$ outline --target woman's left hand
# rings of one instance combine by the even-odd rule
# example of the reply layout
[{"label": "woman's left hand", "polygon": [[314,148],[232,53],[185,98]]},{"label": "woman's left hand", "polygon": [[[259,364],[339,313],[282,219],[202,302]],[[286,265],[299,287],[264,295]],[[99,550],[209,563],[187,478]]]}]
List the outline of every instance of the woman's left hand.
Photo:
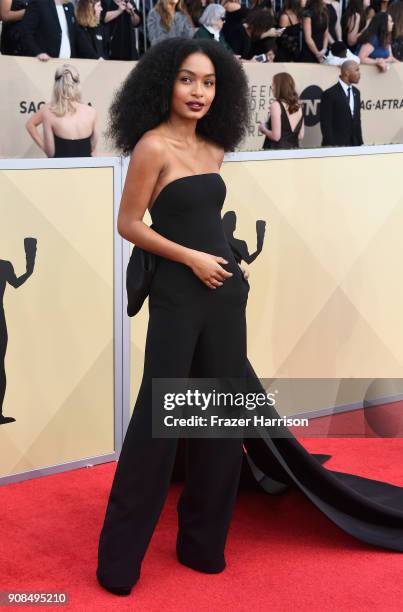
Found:
[{"label": "woman's left hand", "polygon": [[245,267],[240,264],[238,264],[245,279],[247,280],[249,277],[249,270]]}]

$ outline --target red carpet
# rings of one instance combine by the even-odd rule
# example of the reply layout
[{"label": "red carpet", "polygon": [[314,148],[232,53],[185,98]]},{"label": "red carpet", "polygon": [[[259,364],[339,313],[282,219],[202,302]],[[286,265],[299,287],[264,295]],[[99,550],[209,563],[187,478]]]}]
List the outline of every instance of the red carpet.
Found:
[{"label": "red carpet", "polygon": [[321,438],[342,437],[340,438],[354,437],[377,438],[381,437],[386,438],[403,438],[403,401],[397,401],[389,403],[358,409],[332,414],[327,416],[310,418],[308,427],[292,426],[290,429],[295,437],[303,436]]},{"label": "red carpet", "polygon": [[[403,554],[377,549],[352,538],[330,522],[297,490],[276,498],[253,492],[240,492],[226,548],[227,568],[221,575],[204,575],[180,565],[175,559],[176,502],[181,486],[173,485],[144,561],[141,580],[128,598],[119,598],[101,589],[95,579],[97,541],[116,463],[102,465],[1,487],[1,533],[0,590],[67,591],[70,603],[66,606],[46,606],[48,610],[117,610],[218,612],[223,611],[272,610],[276,612],[303,611],[320,612],[377,611],[400,612],[402,608]],[[342,439],[307,439],[302,442],[312,452],[323,452],[335,455],[326,466],[403,486],[403,439]]]}]

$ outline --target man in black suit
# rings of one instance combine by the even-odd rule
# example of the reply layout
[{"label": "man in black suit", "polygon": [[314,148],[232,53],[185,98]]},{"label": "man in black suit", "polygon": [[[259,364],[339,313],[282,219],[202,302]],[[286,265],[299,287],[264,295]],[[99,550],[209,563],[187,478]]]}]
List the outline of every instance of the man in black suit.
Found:
[{"label": "man in black suit", "polygon": [[94,59],[98,58],[82,31],[77,25],[74,13],[74,7],[71,2],[65,3],[60,0],[31,0],[26,9],[21,25],[22,31],[23,51],[24,55],[34,56],[45,62],[52,57],[60,57],[65,58],[76,57]]},{"label": "man in black suit", "polygon": [[343,63],[341,67],[341,72],[338,83],[323,92],[321,97],[320,114],[320,120],[322,135],[322,146],[359,146],[363,144],[361,122],[361,106],[360,92],[353,84],[358,83],[360,79],[360,71],[359,64],[352,60],[348,60]]}]

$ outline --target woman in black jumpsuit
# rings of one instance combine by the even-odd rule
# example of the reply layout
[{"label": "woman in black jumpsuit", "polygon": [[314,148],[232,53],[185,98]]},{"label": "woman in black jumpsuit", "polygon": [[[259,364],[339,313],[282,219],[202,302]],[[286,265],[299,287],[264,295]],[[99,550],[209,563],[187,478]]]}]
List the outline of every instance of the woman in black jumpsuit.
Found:
[{"label": "woman in black jumpsuit", "polygon": [[[247,358],[245,310],[249,286],[233,254],[224,232],[220,214],[227,190],[219,172],[224,150],[232,150],[244,135],[248,124],[247,83],[241,67],[229,52],[213,40],[168,39],[156,45],[143,57],[127,79],[112,105],[110,133],[121,152],[128,153],[134,148],[127,176],[119,214],[118,228],[124,237],[160,257],[149,295],[149,318],[142,383],[117,466],[99,542],[97,577],[103,587],[117,595],[128,595],[140,576],[142,561],[167,495],[176,454],[177,438],[152,438],[152,378],[216,377],[247,378],[254,392],[264,391]],[[260,438],[244,440],[250,459],[263,471],[265,490],[270,492],[294,483],[334,522],[351,534],[373,544],[403,551],[403,488],[328,470],[320,464],[325,458],[309,454],[288,431],[288,437],[276,439],[263,432]],[[186,449],[186,482],[178,503],[177,557],[180,562],[197,571],[215,574],[225,569],[224,548],[236,497],[244,453],[241,438],[188,438]],[[154,228],[147,228],[141,220],[149,206]],[[187,103],[196,100],[205,106],[191,109]],[[265,416],[278,416],[274,409]],[[155,98],[159,83],[161,98]],[[162,182],[155,199],[151,197]]]},{"label": "woman in black jumpsuit", "polygon": [[[108,582],[117,585],[130,585],[137,581],[142,560],[167,494],[175,458],[177,438],[151,438],[151,377],[187,377],[191,374],[196,377],[244,377],[246,372],[246,341],[245,314],[248,286],[225,238],[220,213],[225,196],[225,184],[218,173],[187,176],[171,182],[162,190],[152,206],[151,213],[155,230],[173,241],[226,258],[229,263],[225,268],[233,273],[216,292],[205,286],[189,268],[180,263],[165,259],[159,262],[149,297],[150,316],[146,344],[143,380],[124,442],[109,502],[106,527],[101,538],[101,557],[108,570]],[[242,438],[229,439],[189,438],[187,442],[187,461],[188,479],[178,504],[179,529],[176,549],[180,561],[198,570],[210,573],[221,572],[225,567],[224,546],[237,490],[242,460]],[[129,490],[133,496],[125,496]]]},{"label": "woman in black jumpsuit", "polygon": [[[204,279],[181,261],[160,257],[149,295],[149,321],[146,344],[143,380],[122,449],[111,492],[99,546],[98,579],[102,585],[121,593],[129,590],[139,578],[142,560],[166,498],[176,455],[177,438],[152,438],[151,378],[218,377],[244,377],[246,372],[246,334],[245,309],[249,287],[227,241],[221,219],[221,210],[226,194],[226,186],[219,173],[218,152],[222,162],[223,150],[206,142],[199,145],[208,172],[185,170],[180,157],[175,165],[174,146],[168,158],[170,178],[174,172],[177,178],[165,181],[151,207],[153,230],[190,253],[207,257],[213,275]],[[225,568],[224,548],[237,491],[243,458],[242,437],[234,438],[192,438],[187,440],[186,456],[187,480],[178,504],[177,556],[182,563],[196,570],[209,573],[221,572]],[[211,88],[211,77],[204,76],[216,68],[199,50],[208,49],[217,63],[224,62],[215,72],[225,69],[228,77],[227,89],[237,87],[239,101],[230,124],[228,148],[243,135],[248,118],[246,79],[230,53],[219,49],[214,41],[177,41],[161,42],[158,54],[153,47],[143,64],[157,56],[159,61],[180,44],[193,54],[185,59],[183,66],[198,68],[197,58],[207,61],[201,85],[184,71],[182,88],[189,88],[183,103],[194,100],[205,105],[201,111],[183,108],[184,120],[196,127],[198,118],[210,112],[224,110],[225,99],[220,100],[221,107],[208,104],[211,93],[200,93]],[[219,120],[208,116],[213,130]]]}]

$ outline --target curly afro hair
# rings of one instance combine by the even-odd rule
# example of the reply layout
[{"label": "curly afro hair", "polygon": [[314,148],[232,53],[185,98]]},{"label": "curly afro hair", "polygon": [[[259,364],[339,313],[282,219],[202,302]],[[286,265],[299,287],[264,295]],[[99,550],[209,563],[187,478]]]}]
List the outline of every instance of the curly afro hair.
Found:
[{"label": "curly afro hair", "polygon": [[124,155],[129,155],[143,134],[168,119],[170,114],[172,93],[177,72],[183,61],[192,53],[201,52],[209,57],[214,66],[216,75],[216,93],[208,113],[197,122],[196,132],[206,139],[219,145],[226,151],[233,151],[238,143],[245,137],[250,119],[250,109],[248,99],[248,82],[242,67],[232,53],[217,41],[208,39],[191,39],[175,37],[163,41],[153,46],[142,56],[116,93],[109,111],[109,121],[106,133],[107,138],[111,140],[115,148]]}]

